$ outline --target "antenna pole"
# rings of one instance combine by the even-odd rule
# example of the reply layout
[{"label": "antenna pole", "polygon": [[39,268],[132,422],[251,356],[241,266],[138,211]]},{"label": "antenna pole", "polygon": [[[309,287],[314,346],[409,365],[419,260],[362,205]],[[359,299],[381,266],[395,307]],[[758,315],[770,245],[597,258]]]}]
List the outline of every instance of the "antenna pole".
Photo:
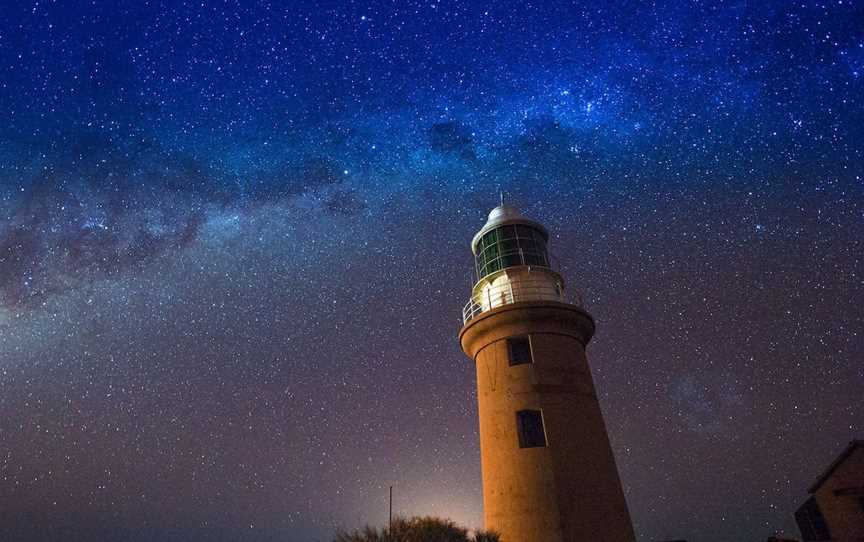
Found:
[{"label": "antenna pole", "polygon": [[392,527],[392,501],[393,487],[392,484],[389,488],[389,518],[388,537],[391,541],[393,540]]}]

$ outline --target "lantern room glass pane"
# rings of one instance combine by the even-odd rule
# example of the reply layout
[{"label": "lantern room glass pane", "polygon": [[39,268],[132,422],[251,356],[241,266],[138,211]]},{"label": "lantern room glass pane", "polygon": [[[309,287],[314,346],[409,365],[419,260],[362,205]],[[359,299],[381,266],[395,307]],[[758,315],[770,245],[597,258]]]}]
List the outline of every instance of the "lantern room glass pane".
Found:
[{"label": "lantern room glass pane", "polygon": [[549,261],[546,250],[546,242],[539,230],[526,225],[505,225],[488,232],[482,236],[477,245],[478,253],[475,260],[477,270],[479,275],[478,279],[505,268],[524,265],[547,266]]},{"label": "lantern room glass pane", "polygon": [[535,229],[524,225],[516,225],[516,232],[517,236],[521,239],[530,239],[534,236],[532,233]]},{"label": "lantern room glass pane", "polygon": [[518,250],[519,246],[516,239],[505,239],[500,242],[501,249],[504,254],[514,251]]}]

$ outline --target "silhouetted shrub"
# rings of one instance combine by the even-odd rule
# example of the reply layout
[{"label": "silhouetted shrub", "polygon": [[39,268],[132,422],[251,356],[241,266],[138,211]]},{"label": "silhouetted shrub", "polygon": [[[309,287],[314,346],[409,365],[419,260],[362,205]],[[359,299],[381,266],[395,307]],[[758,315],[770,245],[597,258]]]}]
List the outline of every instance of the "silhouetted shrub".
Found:
[{"label": "silhouetted shrub", "polygon": [[499,536],[493,532],[485,531],[477,531],[473,537],[469,537],[467,529],[461,528],[449,520],[430,517],[415,517],[408,519],[399,517],[393,519],[392,534],[385,528],[379,530],[369,526],[351,533],[341,532],[337,533],[334,542],[499,542]]}]

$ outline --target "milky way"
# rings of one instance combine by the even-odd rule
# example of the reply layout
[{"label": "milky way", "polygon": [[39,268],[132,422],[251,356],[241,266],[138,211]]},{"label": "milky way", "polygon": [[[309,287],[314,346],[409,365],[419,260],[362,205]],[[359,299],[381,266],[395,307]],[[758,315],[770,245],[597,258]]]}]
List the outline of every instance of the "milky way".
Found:
[{"label": "milky way", "polygon": [[468,243],[500,196],[546,226],[571,295],[581,295],[599,327],[588,353],[639,540],[761,540],[779,529],[797,537],[792,516],[811,482],[852,437],[862,438],[864,365],[864,6],[843,0],[828,4],[780,2],[563,3],[341,2],[267,4],[246,2],[7,3],[0,24],[0,507],[0,528],[10,540],[328,540],[335,529],[386,521],[388,485],[394,487],[396,513],[444,515],[468,526],[480,526],[482,505],[474,373],[456,338],[474,272]]}]

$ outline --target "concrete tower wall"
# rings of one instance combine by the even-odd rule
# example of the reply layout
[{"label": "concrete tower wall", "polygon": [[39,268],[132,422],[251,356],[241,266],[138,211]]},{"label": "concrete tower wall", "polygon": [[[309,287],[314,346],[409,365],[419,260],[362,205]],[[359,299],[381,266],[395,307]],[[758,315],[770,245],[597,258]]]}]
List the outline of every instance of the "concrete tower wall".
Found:
[{"label": "concrete tower wall", "polygon": [[[594,322],[587,313],[575,306],[556,302],[538,301],[506,305],[483,313],[467,323],[460,333],[462,348],[476,362],[478,391],[485,526],[501,533],[503,542],[629,542],[635,539],[629,515],[585,354],[585,347],[594,332]],[[542,414],[547,447],[519,448],[516,413],[522,410],[540,410]],[[510,366],[506,338],[530,336],[533,363]]]}]

